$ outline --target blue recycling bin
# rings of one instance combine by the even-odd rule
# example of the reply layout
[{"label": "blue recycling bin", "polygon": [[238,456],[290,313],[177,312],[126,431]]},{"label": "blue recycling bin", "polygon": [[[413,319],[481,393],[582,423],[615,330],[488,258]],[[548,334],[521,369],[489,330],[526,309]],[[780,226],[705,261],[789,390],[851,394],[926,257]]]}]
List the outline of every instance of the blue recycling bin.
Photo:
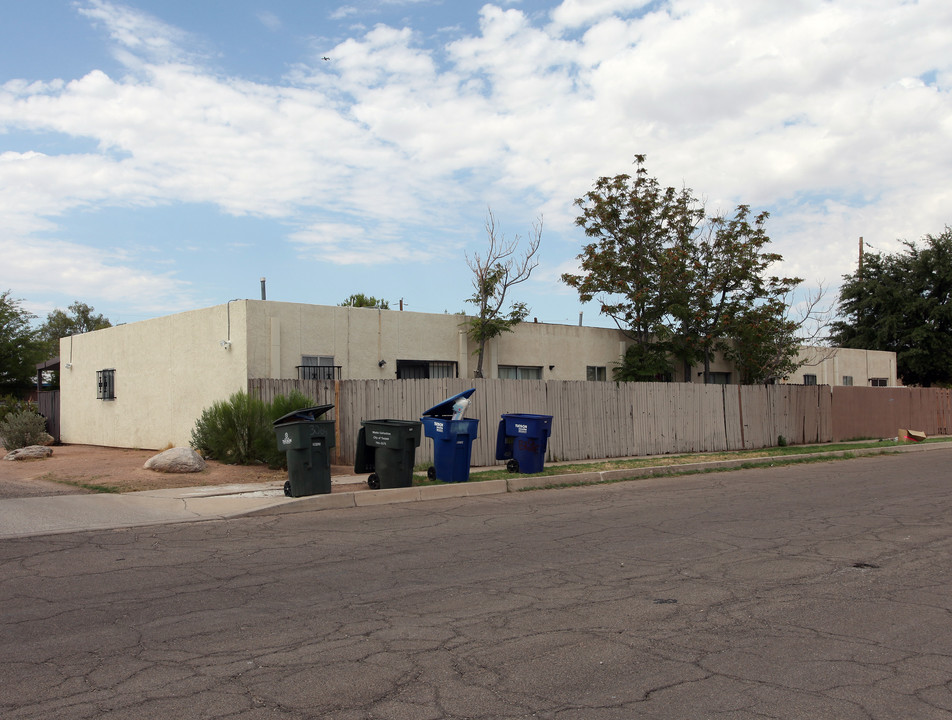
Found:
[{"label": "blue recycling bin", "polygon": [[428,478],[447,482],[467,482],[469,477],[472,443],[478,436],[478,419],[453,419],[453,406],[458,400],[470,397],[475,391],[475,387],[447,399],[423,413],[421,419],[425,436],[432,439],[434,443],[434,465],[428,469]]},{"label": "blue recycling bin", "polygon": [[551,433],[552,416],[536,414],[503,414],[498,427],[496,453],[496,460],[508,460],[507,469],[511,472],[518,472],[528,474],[542,472],[547,446],[547,441]]}]

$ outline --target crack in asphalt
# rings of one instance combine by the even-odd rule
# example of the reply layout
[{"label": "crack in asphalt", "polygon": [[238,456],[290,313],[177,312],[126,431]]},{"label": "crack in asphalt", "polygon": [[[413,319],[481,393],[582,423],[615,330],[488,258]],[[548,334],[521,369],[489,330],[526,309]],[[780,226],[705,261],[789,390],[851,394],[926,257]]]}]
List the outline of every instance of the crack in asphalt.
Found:
[{"label": "crack in asphalt", "polygon": [[[952,718],[952,529],[952,501],[941,464],[952,452],[937,451],[926,458],[876,458],[828,468],[819,465],[666,480],[646,490],[634,484],[477,498],[0,541],[0,716],[14,720],[148,718],[395,720],[493,719],[612,720],[624,718]],[[907,473],[901,488],[889,481],[889,467]]]}]

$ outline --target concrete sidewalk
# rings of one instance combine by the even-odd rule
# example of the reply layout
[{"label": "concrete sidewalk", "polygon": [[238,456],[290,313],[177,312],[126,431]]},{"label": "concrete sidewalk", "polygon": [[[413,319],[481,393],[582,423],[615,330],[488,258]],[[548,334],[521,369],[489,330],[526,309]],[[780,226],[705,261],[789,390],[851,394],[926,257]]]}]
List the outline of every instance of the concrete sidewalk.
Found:
[{"label": "concrete sidewalk", "polygon": [[[271,483],[180,488],[119,494],[68,495],[6,499],[0,500],[0,539],[85,531],[224,519],[241,516],[279,514],[505,493],[535,488],[544,488],[730,469],[752,464],[769,464],[799,457],[822,458],[936,450],[952,448],[952,441],[928,444],[817,453],[801,456],[750,458],[679,465],[670,465],[542,476],[515,476],[503,479],[380,490],[356,489],[365,487],[366,475],[332,477],[332,485],[341,486],[331,494],[294,498],[284,497],[283,488]],[[354,491],[347,491],[347,485],[355,486]]]}]

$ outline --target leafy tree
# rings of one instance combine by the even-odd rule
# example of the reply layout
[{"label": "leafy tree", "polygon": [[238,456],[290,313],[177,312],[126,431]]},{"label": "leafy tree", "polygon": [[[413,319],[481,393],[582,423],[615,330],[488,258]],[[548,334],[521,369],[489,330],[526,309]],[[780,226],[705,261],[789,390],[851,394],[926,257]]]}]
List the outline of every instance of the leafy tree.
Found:
[{"label": "leafy tree", "polygon": [[[695,363],[703,362],[705,382],[710,380],[710,361],[716,351],[734,352],[739,359],[745,353],[764,355],[771,345],[776,356],[790,358],[796,355],[797,340],[777,314],[785,297],[801,280],[766,275],[770,266],[783,258],[765,249],[770,240],[765,231],[767,212],[752,218],[749,206],[739,205],[732,217],[710,217],[690,189],[663,188],[657,180],[648,176],[643,155],[637,155],[635,176],[625,174],[597,180],[593,190],[575,202],[582,210],[576,222],[591,240],[578,256],[582,273],[562,275],[563,282],[577,290],[582,301],[598,300],[601,308],[635,343],[639,350],[628,353],[615,373],[616,379],[655,379],[661,366],[670,370],[669,356],[680,360],[686,369]],[[764,363],[750,358],[748,377],[761,377],[763,369],[753,373],[753,368]],[[759,336],[761,347],[752,345]]]},{"label": "leafy tree", "polygon": [[[598,299],[602,313],[608,316],[639,346],[615,372],[618,379],[654,378],[657,370],[670,371],[668,356],[672,350],[671,309],[677,301],[679,277],[684,259],[675,256],[685,245],[681,239],[692,236],[705,214],[688,189],[662,188],[658,181],[647,174],[644,154],[635,157],[636,171],[633,177],[627,174],[599,178],[590,192],[574,202],[582,211],[575,221],[591,239],[579,256],[581,274],[562,274],[562,281],[577,290],[583,303]],[[644,363],[644,372],[631,364],[634,359]]]},{"label": "leafy tree", "polygon": [[36,364],[43,360],[43,352],[31,324],[36,316],[22,308],[22,301],[11,297],[11,291],[7,290],[0,294],[0,393],[18,394],[30,388],[35,382]]},{"label": "leafy tree", "polygon": [[383,299],[379,300],[372,296],[367,296],[362,293],[356,293],[351,295],[338,306],[345,307],[364,307],[382,309],[389,309],[389,302]]},{"label": "leafy tree", "polygon": [[77,301],[68,306],[68,313],[58,309],[48,314],[47,318],[36,334],[43,346],[45,358],[47,359],[59,356],[59,342],[61,338],[111,327],[112,323],[101,314],[96,314],[93,307],[84,303]]},{"label": "leafy tree", "polygon": [[696,236],[682,238],[683,251],[676,256],[684,258],[675,287],[681,301],[672,308],[675,324],[675,336],[681,341],[682,357],[697,359],[703,363],[705,383],[709,380],[711,361],[716,351],[722,351],[739,363],[741,375],[748,382],[763,382],[779,371],[783,377],[797,352],[797,326],[787,319],[785,299],[802,279],[767,276],[770,266],[782,260],[781,255],[764,250],[770,241],[764,229],[768,215],[765,211],[751,219],[749,206],[740,205],[732,218],[711,217]]},{"label": "leafy tree", "polygon": [[760,384],[787,377],[793,373],[799,365],[797,360],[799,341],[797,334],[799,324],[788,317],[787,307],[778,297],[768,302],[742,310],[732,321],[728,331],[732,340],[725,348],[725,355],[734,363],[743,384]]},{"label": "leafy tree", "polygon": [[475,352],[478,356],[475,377],[481,377],[486,343],[504,332],[510,331],[528,315],[529,309],[524,302],[512,302],[507,313],[503,308],[508,292],[513,286],[528,280],[533,269],[538,266],[537,254],[542,236],[542,220],[533,226],[528,239],[528,246],[523,255],[515,257],[520,239],[518,235],[511,241],[506,241],[502,234],[497,231],[493,214],[489,210],[486,227],[489,244],[485,255],[466,256],[468,266],[473,273],[473,295],[465,301],[477,306],[477,314],[467,320],[469,338],[479,346]]},{"label": "leafy tree", "polygon": [[895,254],[863,253],[861,268],[854,274],[844,276],[839,297],[839,319],[832,324],[831,341],[839,346],[897,352],[897,372],[905,385],[952,385],[952,228],[948,227],[939,236],[925,235],[922,246],[904,240],[903,250]]}]

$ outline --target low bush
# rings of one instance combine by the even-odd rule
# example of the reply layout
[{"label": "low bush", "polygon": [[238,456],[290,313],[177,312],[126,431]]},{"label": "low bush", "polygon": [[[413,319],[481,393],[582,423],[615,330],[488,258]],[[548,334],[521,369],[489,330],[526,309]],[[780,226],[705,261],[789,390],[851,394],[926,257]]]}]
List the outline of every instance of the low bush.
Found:
[{"label": "low bush", "polygon": [[24,409],[8,414],[0,423],[0,438],[5,449],[9,451],[33,445],[45,445],[49,439],[46,429],[46,419],[30,409]]},{"label": "low bush", "polygon": [[21,400],[11,394],[4,396],[0,396],[0,421],[6,419],[8,415],[25,410],[36,410],[36,404]]},{"label": "low bush", "polygon": [[314,402],[298,390],[292,390],[288,396],[279,395],[275,397],[269,407],[268,416],[270,420],[267,429],[268,439],[268,451],[262,459],[272,468],[287,468],[287,457],[286,452],[278,447],[273,426],[274,421],[294,411],[314,406]]},{"label": "low bush", "polygon": [[272,424],[274,420],[295,410],[311,406],[313,402],[300,392],[294,391],[288,396],[278,396],[269,404],[243,392],[234,393],[227,401],[217,402],[204,410],[191,434],[191,446],[206,458],[230,464],[243,464],[266,463],[273,468],[286,467],[286,454],[278,449]]}]

